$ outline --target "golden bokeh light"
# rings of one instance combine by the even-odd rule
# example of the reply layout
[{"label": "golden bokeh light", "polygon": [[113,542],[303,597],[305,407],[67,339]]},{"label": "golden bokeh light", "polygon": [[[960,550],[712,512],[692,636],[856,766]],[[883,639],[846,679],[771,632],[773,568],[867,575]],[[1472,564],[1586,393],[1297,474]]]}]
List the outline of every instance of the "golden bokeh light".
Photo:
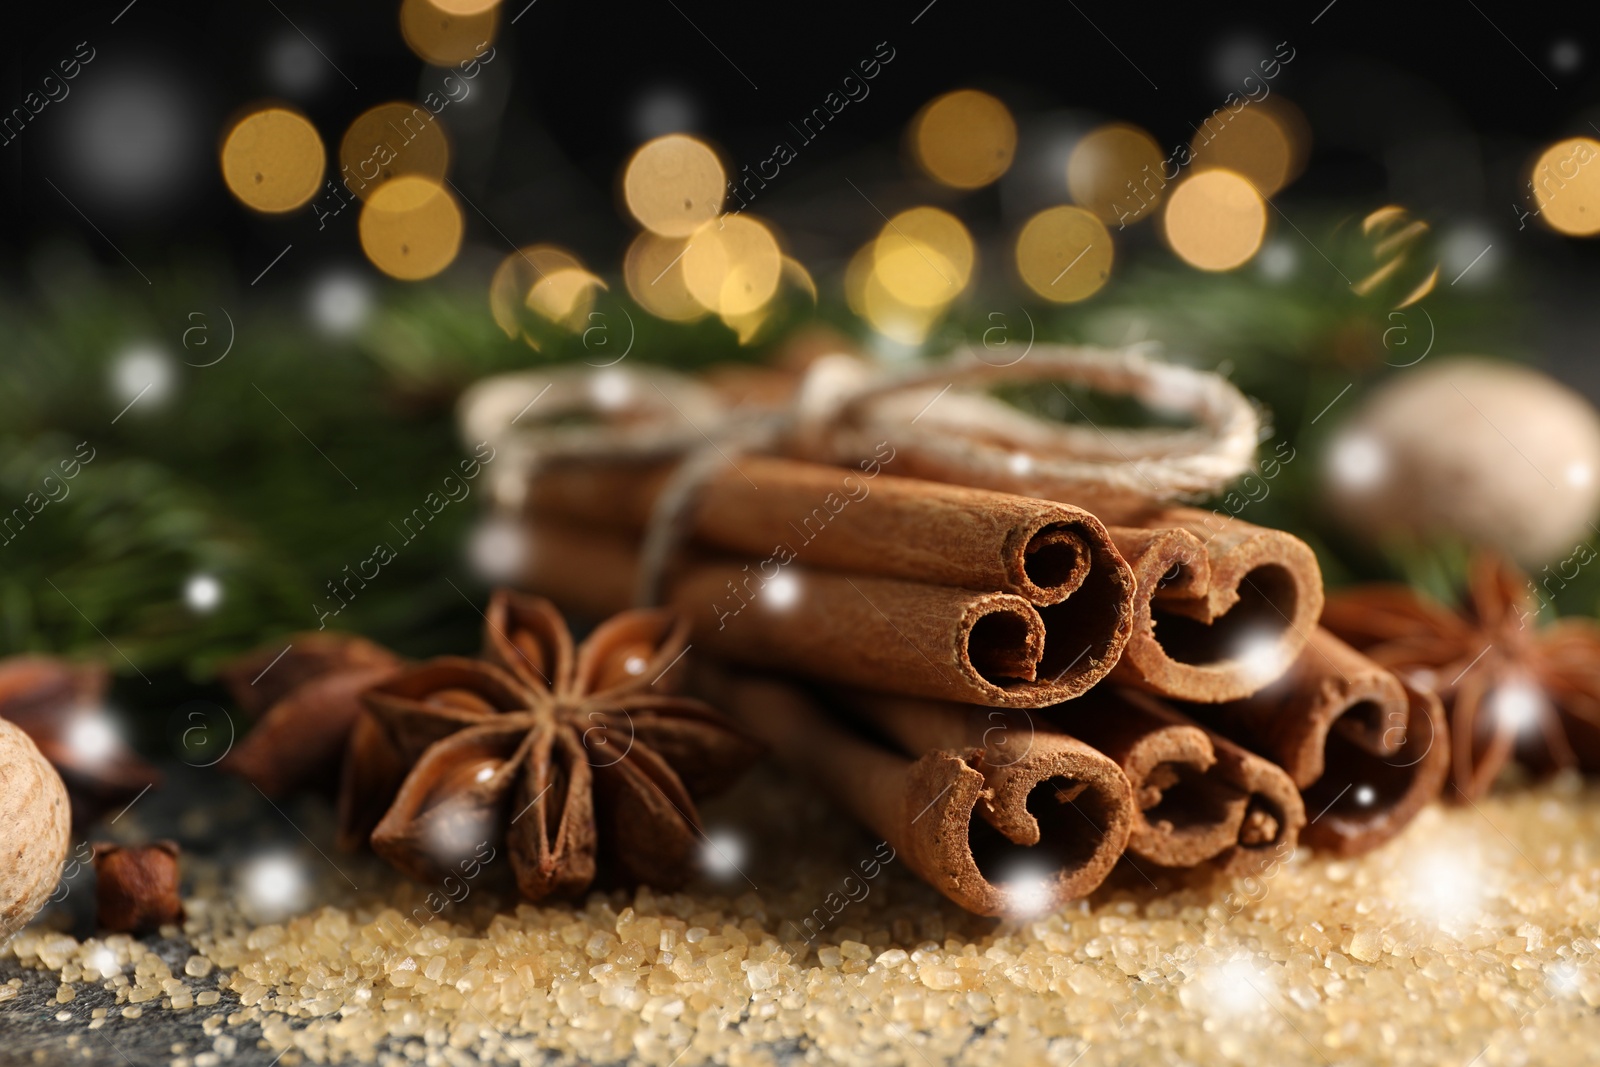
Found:
[{"label": "golden bokeh light", "polygon": [[303,116],[287,109],[272,107],[253,112],[237,122],[227,134],[220,154],[221,170],[227,187],[246,206],[264,213],[283,213],[299,208],[311,200],[322,183],[326,160],[323,143],[314,126]]},{"label": "golden bokeh light", "polygon": [[782,279],[808,296],[812,303],[817,304],[819,297],[818,290],[815,282],[809,271],[798,260],[785,255],[782,260]]},{"label": "golden bokeh light", "polygon": [[567,271],[584,271],[583,264],[576,256],[554,245],[539,244],[523,247],[507,255],[498,266],[491,280],[489,293],[491,313],[496,323],[509,337],[516,338],[522,331],[520,311],[530,306],[530,298],[536,284],[542,279]]},{"label": "golden bokeh light", "polygon": [[432,180],[416,175],[406,175],[389,181],[373,192],[363,206],[358,226],[362,249],[372,263],[385,273],[405,281],[429,278],[446,268],[456,258],[461,242],[464,221],[452,194]]},{"label": "golden bokeh light", "polygon": [[1437,283],[1441,267],[1436,263],[1429,269],[1427,256],[1430,227],[1424,220],[1413,219],[1406,209],[1398,205],[1387,205],[1371,212],[1361,220],[1360,228],[1365,250],[1361,270],[1369,260],[1377,266],[1350,285],[1357,296],[1369,297],[1381,290],[1397,309],[1413,305],[1431,292]]},{"label": "golden bokeh light", "polygon": [[1257,103],[1252,106],[1261,110],[1275,122],[1289,144],[1290,156],[1289,168],[1285,184],[1292,183],[1304,170],[1308,162],[1313,140],[1311,126],[1303,111],[1291,100],[1279,94],[1274,95]]},{"label": "golden bokeh light", "polygon": [[1429,273],[1408,293],[1402,296],[1396,305],[1396,309],[1403,309],[1416,303],[1432,292],[1435,287],[1440,276],[1441,266],[1435,265]]},{"label": "golden bokeh light", "polygon": [[928,104],[914,121],[911,141],[914,155],[923,169],[938,182],[960,189],[975,189],[990,184],[1006,173],[1013,161],[1017,140],[1017,127],[1005,104],[989,94],[974,90],[959,90],[939,97]]},{"label": "golden bokeh light", "polygon": [[916,307],[899,302],[884,285],[877,271],[877,241],[862,246],[854,255],[847,266],[844,279],[847,302],[854,313],[869,324],[880,335],[904,344],[914,345],[922,342],[940,318],[946,305],[931,307]]},{"label": "golden bokeh light", "polygon": [[920,307],[903,303],[890,292],[877,272],[873,271],[866,278],[863,295],[864,318],[879,334],[903,344],[914,345],[923,343],[943,314],[944,307]]},{"label": "golden bokeh light", "polygon": [[1600,157],[1600,142],[1587,136],[1563,140],[1552,145],[1541,154],[1531,171],[1532,192],[1543,221],[1558,232],[1574,236],[1589,236],[1600,232]]},{"label": "golden bokeh light", "polygon": [[734,215],[705,225],[693,235],[682,257],[683,276],[688,292],[704,307],[723,316],[747,315],[764,305],[775,294],[782,269],[782,255],[776,240],[765,225],[746,215]]},{"label": "golden bokeh light", "polygon": [[725,314],[720,316],[722,323],[735,333],[739,344],[748,345],[757,337],[763,326],[773,319],[772,305],[767,305],[744,314],[732,315]]},{"label": "golden bokeh light", "polygon": [[1124,123],[1114,123],[1097,128],[1081,138],[1073,148],[1067,163],[1067,185],[1073,200],[1107,222],[1131,223],[1148,217],[1161,201],[1167,184],[1164,175],[1165,156],[1155,140],[1141,128]]},{"label": "golden bokeh light", "polygon": [[726,181],[724,169],[713,151],[698,139],[679,134],[671,134],[653,140],[640,147],[627,165],[624,177],[624,198],[631,213],[647,229],[666,237],[688,237],[717,216],[722,206]]},{"label": "golden bokeh light", "polygon": [[443,13],[458,16],[467,16],[480,15],[499,6],[500,0],[431,0],[431,3]]},{"label": "golden bokeh light", "polygon": [[483,6],[463,0],[402,0],[399,17],[402,35],[408,47],[421,59],[436,66],[451,66],[476,57],[482,45],[493,40],[498,26],[499,4],[490,4],[477,11],[458,11],[453,9]]},{"label": "golden bokeh light", "polygon": [[1173,251],[1192,267],[1211,271],[1230,270],[1248,261],[1260,248],[1266,228],[1266,203],[1246,178],[1227,170],[1215,169],[1196,173],[1176,186],[1168,199],[1164,216],[1165,236]]},{"label": "golden bokeh light", "polygon": [[589,313],[593,310],[597,293],[607,288],[599,277],[580,267],[564,267],[537,279],[525,299],[525,305],[540,317],[574,332],[580,331],[587,324]]},{"label": "golden bokeh light", "polygon": [[1208,118],[1191,143],[1192,165],[1197,171],[1218,168],[1231,170],[1249,180],[1263,197],[1271,197],[1288,183],[1295,163],[1295,153],[1288,131],[1263,108],[1247,107],[1232,115],[1225,109]]},{"label": "golden bokeh light", "polygon": [[965,289],[971,279],[974,259],[973,241],[962,223],[947,212],[931,207],[918,207],[899,213],[887,222],[874,243],[873,273],[897,302],[914,307],[931,308],[949,304]]},{"label": "golden bokeh light", "polygon": [[666,238],[647,230],[637,235],[624,256],[623,272],[626,288],[634,301],[654,316],[671,322],[690,322],[703,317],[708,312],[689,292],[683,273],[682,260],[689,242],[687,238]]},{"label": "golden bokeh light", "polygon": [[448,168],[450,153],[448,143],[441,124],[426,108],[412,103],[390,102],[368,109],[353,121],[342,138],[339,154],[344,184],[363,200],[387,180],[407,174],[415,174],[441,182]]},{"label": "golden bokeh light", "polygon": [[875,267],[875,242],[868,242],[856,251],[847,264],[844,276],[844,285],[847,304],[856,316],[863,319],[867,317],[866,290],[868,280],[872,277]]},{"label": "golden bokeh light", "polygon": [[1086,299],[1104,286],[1109,277],[1114,257],[1113,240],[1106,226],[1096,214],[1086,208],[1074,206],[1057,206],[1038,213],[1025,224],[1017,240],[1016,261],[1020,276],[1033,291],[1048,300],[1059,303],[1072,303]]}]

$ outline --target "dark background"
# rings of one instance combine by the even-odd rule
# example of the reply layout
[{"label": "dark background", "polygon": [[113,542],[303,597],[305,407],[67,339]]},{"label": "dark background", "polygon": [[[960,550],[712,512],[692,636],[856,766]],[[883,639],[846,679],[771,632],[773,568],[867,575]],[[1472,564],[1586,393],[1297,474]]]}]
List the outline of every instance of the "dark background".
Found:
[{"label": "dark background", "polygon": [[[1591,20],[1578,21],[1580,5],[1531,8],[1498,0],[1408,6],[1370,0],[1252,5],[1000,4],[955,0],[759,5],[663,0],[622,4],[505,0],[498,37],[469,122],[465,105],[443,115],[456,147],[452,178],[508,239],[561,241],[603,264],[615,263],[631,231],[616,206],[615,182],[627,154],[651,131],[641,118],[649,100],[719,146],[730,161],[756,162],[883,40],[895,49],[895,59],[773,185],[767,210],[776,214],[843,162],[895,142],[916,108],[941,91],[968,84],[988,88],[1021,114],[1066,110],[1141,123],[1166,147],[1182,142],[1259,58],[1285,40],[1296,54],[1273,87],[1305,109],[1315,135],[1313,162],[1288,198],[1399,198],[1424,217],[1468,216],[1513,231],[1530,152],[1558,135],[1589,131],[1600,89]],[[224,4],[113,0],[69,12],[60,4],[11,11],[0,107],[13,107],[83,40],[97,52],[70,90],[84,100],[46,107],[15,142],[0,147],[6,270],[48,235],[74,232],[108,261],[115,257],[83,215],[140,263],[219,247],[248,274],[309,224],[305,211],[279,220],[254,216],[228,197],[215,167],[215,146],[231,112],[263,99],[282,99],[307,112],[333,155],[340,132],[362,109],[385,100],[415,98],[438,76],[406,49],[393,4],[261,0]],[[150,158],[142,181],[112,188],[76,150],[86,137],[125,142],[125,151]],[[359,260],[352,212],[319,238],[314,256]],[[1589,258],[1590,249],[1541,235],[1544,253]],[[494,240],[484,217],[468,214],[474,236]]]}]

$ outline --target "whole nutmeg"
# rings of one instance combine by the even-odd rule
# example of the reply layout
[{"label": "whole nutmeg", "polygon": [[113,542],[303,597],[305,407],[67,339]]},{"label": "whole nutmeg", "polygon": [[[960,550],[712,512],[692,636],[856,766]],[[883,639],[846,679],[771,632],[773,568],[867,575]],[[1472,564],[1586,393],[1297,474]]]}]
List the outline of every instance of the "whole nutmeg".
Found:
[{"label": "whole nutmeg", "polygon": [[175,842],[164,840],[145,845],[121,846],[108,843],[96,843],[93,863],[96,871],[97,925],[106,932],[141,934],[155,931],[162,925],[181,922],[184,914],[179,892],[179,848]]},{"label": "whole nutmeg", "polygon": [[8,721],[0,720],[0,937],[8,937],[20,930],[38,913],[59,882],[69,845],[70,811],[65,784],[25,732]]},{"label": "whole nutmeg", "polygon": [[1359,538],[1378,545],[1390,540],[1444,538],[1494,548],[1532,569],[1568,555],[1593,535],[1589,525],[1600,512],[1600,416],[1584,397],[1533,368],[1475,358],[1436,359],[1398,372],[1363,401],[1330,442],[1325,483],[1334,513]]}]

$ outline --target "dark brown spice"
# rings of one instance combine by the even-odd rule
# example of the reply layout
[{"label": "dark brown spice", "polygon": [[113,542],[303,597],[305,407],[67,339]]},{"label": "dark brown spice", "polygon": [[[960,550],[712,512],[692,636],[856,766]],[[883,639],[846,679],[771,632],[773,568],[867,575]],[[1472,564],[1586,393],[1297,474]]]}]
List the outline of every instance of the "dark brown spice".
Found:
[{"label": "dark brown spice", "polygon": [[121,846],[102,842],[94,845],[94,864],[96,872],[97,922],[100,929],[106,932],[140,934],[155,932],[160,926],[182,922],[184,912],[179,893],[179,847],[174,841],[162,840],[147,845]]}]

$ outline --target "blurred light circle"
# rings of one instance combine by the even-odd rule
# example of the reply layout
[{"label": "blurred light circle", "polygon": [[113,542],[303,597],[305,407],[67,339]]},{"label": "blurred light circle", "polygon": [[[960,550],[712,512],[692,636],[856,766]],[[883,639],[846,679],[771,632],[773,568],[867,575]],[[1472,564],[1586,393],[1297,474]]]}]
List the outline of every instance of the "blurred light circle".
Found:
[{"label": "blurred light circle", "polygon": [[1294,161],[1294,150],[1287,133],[1278,121],[1261,108],[1247,107],[1236,113],[1220,110],[1205,122],[1190,147],[1195,170],[1218,168],[1231,170],[1249,180],[1263,197],[1270,197],[1286,185],[1290,177]]},{"label": "blurred light circle", "polygon": [[569,270],[583,271],[583,263],[570,252],[553,245],[540,244],[523,247],[507,255],[501,262],[491,280],[489,296],[492,318],[509,337],[516,338],[523,332],[521,312],[530,306],[529,299],[535,286],[541,279]]},{"label": "blurred light circle", "polygon": [[116,755],[123,746],[121,737],[111,719],[99,708],[86,707],[78,710],[71,718],[64,732],[63,740],[73,756],[89,763],[101,763]]},{"label": "blurred light circle", "polygon": [[795,288],[807,294],[814,305],[818,302],[819,294],[815,281],[809,271],[798,260],[788,256],[782,256],[782,277],[786,280]]},{"label": "blurred light circle", "polygon": [[222,599],[223,590],[220,582],[212,575],[203,573],[192,576],[184,586],[184,599],[190,609],[198,613],[208,613],[219,605]]},{"label": "blurred light circle", "polygon": [[739,344],[748,345],[757,337],[761,329],[772,317],[772,306],[770,303],[750,312],[739,314],[723,314],[719,316],[724,325],[734,332]]},{"label": "blurred light circle", "polygon": [[1484,223],[1468,220],[1453,225],[1441,235],[1438,246],[1439,267],[1460,286],[1470,288],[1488,285],[1494,281],[1502,264],[1503,242],[1497,249],[1492,230]]},{"label": "blurred light circle", "polygon": [[1584,52],[1580,43],[1572,38],[1560,38],[1551,45],[1549,55],[1551,65],[1561,74],[1574,74],[1583,64]]},{"label": "blurred light circle", "polygon": [[682,260],[689,242],[686,238],[667,238],[645,230],[637,235],[625,254],[623,266],[624,280],[630,296],[650,314],[671,322],[689,322],[703,317],[708,311],[689,292],[683,271]]},{"label": "blurred light circle", "polygon": [[86,977],[96,973],[101,980],[123,973],[123,965],[116,954],[108,946],[101,944],[86,953],[83,965]]},{"label": "blurred light circle", "polygon": [[418,57],[435,66],[448,67],[478,56],[480,46],[493,40],[498,26],[499,7],[493,3],[481,11],[473,13],[455,13],[447,9],[450,0],[402,0],[399,16],[402,35],[407,45]]},{"label": "blurred light circle", "polygon": [[705,834],[701,849],[701,864],[708,874],[715,878],[726,879],[740,873],[740,866],[745,856],[744,842],[732,830],[712,830]]},{"label": "blurred light circle", "polygon": [[775,294],[782,269],[782,256],[776,240],[766,226],[747,216],[737,214],[706,225],[691,238],[682,260],[685,284],[691,295],[709,310],[728,316],[745,315],[763,306]]},{"label": "blurred light circle", "polygon": [[310,899],[310,880],[303,865],[293,854],[285,852],[262,854],[235,867],[235,889],[250,914],[270,920],[281,919],[307,906]]},{"label": "blurred light circle", "polygon": [[1299,106],[1282,94],[1275,94],[1252,105],[1252,110],[1260,111],[1272,120],[1286,141],[1289,152],[1289,164],[1284,185],[1294,181],[1304,169],[1309,159],[1313,137],[1310,123]]},{"label": "blurred light circle", "polygon": [[[56,179],[60,184],[81,190],[93,203],[120,212],[152,211],[182,201],[193,176],[192,164],[203,157],[202,134],[194,103],[195,87],[178,82],[167,72],[140,64],[101,69],[97,62],[94,76],[75,83],[69,98],[64,98],[58,115],[55,107],[38,119],[58,123],[62,173]],[[4,116],[13,117],[20,106]]]},{"label": "blurred light circle", "polygon": [[413,103],[389,102],[368,109],[352,122],[341,140],[339,157],[346,186],[364,200],[376,188],[390,179],[408,174],[415,174],[437,181],[444,179],[450,159],[449,145],[441,123],[427,109]]},{"label": "blurred light circle", "polygon": [[265,56],[265,67],[268,80],[278,91],[291,95],[300,96],[315,90],[323,81],[329,68],[327,62],[308,39],[291,30],[285,30],[269,44]]},{"label": "blurred light circle", "polygon": [[1230,270],[1248,261],[1260,247],[1265,233],[1266,219],[1265,202],[1248,180],[1228,170],[1216,169],[1197,173],[1176,186],[1168,200],[1164,216],[1165,236],[1174,252],[1191,266],[1210,271]]},{"label": "blurred light circle", "polygon": [[604,289],[605,285],[596,275],[580,267],[564,267],[537,279],[525,298],[525,305],[542,318],[573,331],[580,330],[586,323],[589,312],[593,309],[597,289]]},{"label": "blurred light circle", "polygon": [[514,516],[496,515],[481,520],[474,528],[469,537],[467,548],[468,561],[475,575],[490,583],[512,583],[520,579],[529,556],[530,546],[524,526]]},{"label": "blurred light circle", "polygon": [[1262,275],[1271,281],[1278,282],[1284,281],[1293,276],[1298,267],[1298,253],[1289,243],[1280,240],[1266,244],[1257,259],[1257,263]]},{"label": "blurred light circle", "polygon": [[692,96],[683,90],[672,86],[660,86],[643,91],[635,106],[633,116],[633,124],[636,136],[641,140],[648,140],[670,134],[692,130],[697,126],[698,109]]},{"label": "blurred light circle", "polygon": [[221,150],[221,163],[224,179],[231,192],[248,207],[264,213],[283,213],[305,205],[321,186],[325,165],[324,146],[315,128],[303,115],[282,108],[270,107],[250,113],[231,128]]},{"label": "blurred light circle", "polygon": [[1335,438],[1327,452],[1326,465],[1329,477],[1341,488],[1353,491],[1365,491],[1380,485],[1389,474],[1390,458],[1382,442],[1372,435],[1360,432],[1348,431]]},{"label": "blurred light circle", "polygon": [[323,333],[333,336],[347,336],[359,330],[370,314],[373,301],[372,287],[367,280],[349,270],[325,275],[314,282],[309,293],[309,312],[313,323]]},{"label": "blurred light circle", "polygon": [[120,351],[113,359],[111,369],[111,385],[114,398],[120,405],[132,405],[137,399],[145,410],[149,410],[159,406],[173,394],[176,384],[176,367],[172,358],[162,349],[150,344],[136,344]]},{"label": "blurred light circle", "polygon": [[1164,155],[1156,141],[1140,127],[1116,123],[1097,128],[1080,139],[1068,158],[1067,185],[1073,200],[1106,221],[1134,221],[1146,217],[1147,211],[1160,203],[1166,183],[1163,173]]},{"label": "blurred light circle", "polygon": [[974,245],[963,223],[947,212],[931,207],[918,207],[899,213],[887,222],[874,243],[874,271],[881,283],[898,302],[915,307],[935,307],[949,304],[964,290],[973,275]]},{"label": "blurred light circle", "polygon": [[1090,209],[1074,206],[1057,206],[1038,213],[1025,224],[1017,239],[1016,260],[1019,273],[1025,283],[1040,296],[1057,303],[1070,303],[1084,300],[1102,288],[1108,279],[1114,258],[1114,244],[1106,225]]},{"label": "blurred light circle", "polygon": [[921,345],[938,321],[946,305],[931,307],[916,307],[897,300],[884,284],[877,270],[877,242],[873,241],[863,246],[852,258],[846,269],[845,280],[846,296],[852,310],[869,324],[879,336],[907,349]]},{"label": "blurred light circle", "polygon": [[624,371],[607,368],[598,371],[589,378],[588,391],[592,400],[604,411],[620,411],[634,396],[634,382]]},{"label": "blurred light circle", "polygon": [[624,198],[631,213],[647,229],[666,237],[687,237],[715,218],[722,205],[726,181],[724,169],[711,149],[697,139],[679,134],[671,134],[651,141],[640,147],[627,165],[624,177]]},{"label": "blurred light circle", "polygon": [[995,97],[977,90],[959,90],[939,97],[927,105],[914,121],[912,143],[915,157],[924,170],[937,181],[956,188],[973,189],[990,184],[1005,174],[1013,162],[1017,141],[1016,123],[1006,106]]},{"label": "blurred light circle", "polygon": [[868,275],[863,292],[864,317],[877,333],[903,345],[914,346],[922,344],[938,322],[945,307],[920,307],[906,304],[897,300],[884,285],[880,277],[875,272]]},{"label": "blurred light circle", "polygon": [[1361,222],[1361,234],[1374,269],[1352,283],[1351,289],[1357,296],[1377,298],[1400,309],[1412,305],[1431,292],[1439,277],[1440,267],[1436,258],[1428,253],[1430,228],[1425,221],[1412,218],[1406,209],[1398,205],[1386,205],[1368,214]]},{"label": "blurred light circle", "polygon": [[481,15],[497,7],[501,0],[430,0],[433,6],[446,14],[458,16]]},{"label": "blurred light circle", "polygon": [[1542,153],[1533,168],[1531,177],[1533,194],[1540,208],[1542,220],[1560,233],[1576,236],[1587,236],[1600,232],[1600,153],[1600,142],[1588,137],[1576,137],[1557,142]]},{"label": "blurred light circle", "polygon": [[1219,39],[1213,47],[1210,58],[1209,71],[1214,86],[1218,91],[1238,93],[1248,78],[1260,79],[1259,63],[1274,55],[1270,45],[1254,33],[1236,32]]},{"label": "blurred light circle", "polygon": [[458,253],[463,231],[463,216],[450,193],[430,179],[408,174],[381,185],[367,200],[360,215],[359,231],[362,248],[372,263],[385,273],[404,280],[419,280],[433,276],[449,266]]},{"label": "blurred light circle", "polygon": [[876,245],[875,241],[864,245],[856,251],[847,264],[844,276],[844,284],[847,303],[853,313],[862,319],[867,317],[866,296],[867,283],[875,271],[875,261]]}]

